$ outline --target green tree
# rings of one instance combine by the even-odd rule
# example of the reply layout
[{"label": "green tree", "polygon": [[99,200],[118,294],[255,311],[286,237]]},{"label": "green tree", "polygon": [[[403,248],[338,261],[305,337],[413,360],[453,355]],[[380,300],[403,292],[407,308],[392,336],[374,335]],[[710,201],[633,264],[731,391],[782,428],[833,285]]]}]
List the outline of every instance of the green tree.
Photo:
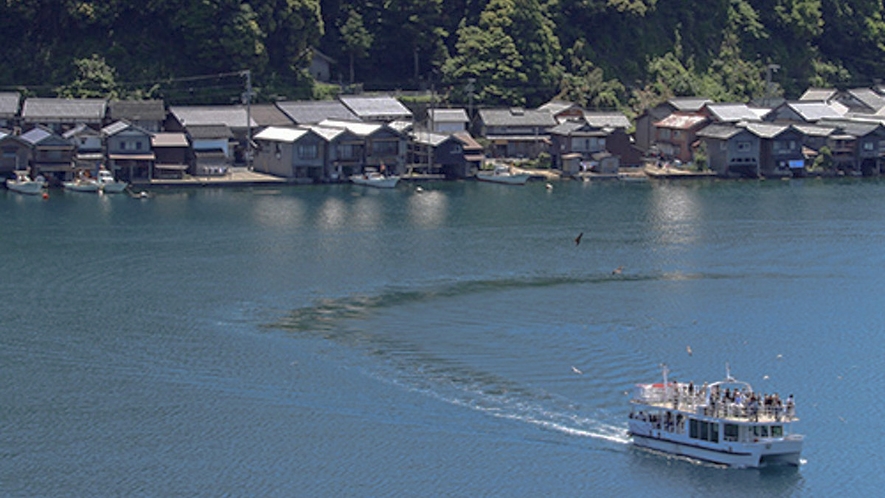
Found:
[{"label": "green tree", "polygon": [[59,97],[70,98],[104,98],[111,99],[120,97],[117,86],[115,70],[107,64],[103,57],[93,53],[91,57],[80,59],[74,61],[77,77],[70,84],[62,86],[56,90]]},{"label": "green tree", "polygon": [[362,15],[355,10],[350,10],[346,20],[339,29],[345,52],[349,58],[349,67],[350,83],[354,83],[355,79],[354,63],[356,57],[364,57],[372,45],[374,38],[372,34],[365,28]]}]

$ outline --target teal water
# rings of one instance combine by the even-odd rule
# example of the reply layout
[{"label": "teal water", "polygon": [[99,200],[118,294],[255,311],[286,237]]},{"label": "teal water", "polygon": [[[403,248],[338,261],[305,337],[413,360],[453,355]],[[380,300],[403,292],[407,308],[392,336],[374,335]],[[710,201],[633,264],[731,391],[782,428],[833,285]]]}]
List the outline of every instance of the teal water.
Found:
[{"label": "teal water", "polygon": [[[885,285],[885,182],[796,180],[788,182],[558,183],[549,192],[541,182],[519,187],[463,182],[425,184],[421,194],[408,184],[387,192],[345,185],[254,189],[169,190],[148,199],[53,192],[47,201],[0,190],[0,495],[9,496],[701,496],[781,496],[876,495],[885,483],[876,454],[882,438],[883,311]],[[729,363],[733,375],[763,391],[795,394],[805,448],[800,469],[729,470],[634,450],[625,435],[628,392],[635,383],[657,380],[662,361],[679,380],[719,380]]]}]

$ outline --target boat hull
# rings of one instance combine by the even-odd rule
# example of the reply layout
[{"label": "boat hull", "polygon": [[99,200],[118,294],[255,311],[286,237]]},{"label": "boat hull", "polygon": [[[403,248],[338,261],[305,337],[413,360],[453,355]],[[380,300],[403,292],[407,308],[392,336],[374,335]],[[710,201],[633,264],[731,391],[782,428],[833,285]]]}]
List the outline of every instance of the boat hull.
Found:
[{"label": "boat hull", "polygon": [[115,181],[115,182],[102,183],[101,186],[102,191],[106,193],[120,193],[124,191],[128,185],[126,182],[119,182]]},{"label": "boat hull", "polygon": [[36,181],[31,181],[23,182],[12,180],[7,180],[6,185],[7,189],[20,193],[30,195],[36,195],[42,192],[44,183]]},{"label": "boat hull", "polygon": [[735,443],[703,446],[699,444],[661,437],[660,431],[651,431],[650,435],[646,435],[630,432],[635,446],[673,455],[696,459],[737,468],[755,468],[771,466],[798,466],[800,462],[802,439],[798,437],[793,437],[747,444]]},{"label": "boat hull", "polygon": [[77,192],[81,192],[94,193],[99,191],[101,187],[98,183],[94,182],[65,182],[63,185],[66,190]]},{"label": "boat hull", "polygon": [[395,188],[401,178],[396,177],[366,178],[362,176],[352,176],[350,179],[354,184],[378,188]]},{"label": "boat hull", "polygon": [[495,174],[491,173],[487,174],[481,173],[477,173],[476,176],[477,180],[487,182],[504,184],[515,185],[523,185],[527,182],[531,175],[527,174]]}]

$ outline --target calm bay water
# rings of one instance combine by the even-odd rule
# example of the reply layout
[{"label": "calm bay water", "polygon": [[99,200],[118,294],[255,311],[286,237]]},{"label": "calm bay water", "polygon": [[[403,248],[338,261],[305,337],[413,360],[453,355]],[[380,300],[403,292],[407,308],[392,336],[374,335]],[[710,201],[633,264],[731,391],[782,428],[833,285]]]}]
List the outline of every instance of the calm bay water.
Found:
[{"label": "calm bay water", "polygon": [[[423,194],[406,184],[391,192],[344,186],[164,191],[149,199],[53,192],[48,201],[0,191],[0,495],[9,496],[499,496],[781,496],[876,495],[884,484],[877,451],[883,441],[882,401],[885,264],[885,181],[558,183],[551,192],[538,182],[520,188],[466,182],[425,184]],[[806,441],[801,468],[732,471],[632,449],[625,434],[628,393],[634,383],[656,380],[663,361],[678,380],[719,380],[729,362],[733,374],[761,391],[795,395]]]}]

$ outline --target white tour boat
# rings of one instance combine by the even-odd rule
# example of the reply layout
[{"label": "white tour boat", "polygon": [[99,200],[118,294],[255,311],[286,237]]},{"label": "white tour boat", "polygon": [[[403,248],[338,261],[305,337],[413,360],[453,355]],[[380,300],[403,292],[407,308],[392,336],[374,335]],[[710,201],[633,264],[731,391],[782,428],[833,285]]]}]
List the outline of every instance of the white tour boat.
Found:
[{"label": "white tour boat", "polygon": [[667,453],[739,468],[752,468],[776,465],[799,465],[804,436],[791,433],[792,423],[797,421],[792,395],[783,401],[775,394],[770,396],[754,393],[750,384],[734,379],[728,372],[725,380],[699,386],[689,383],[671,381],[667,379],[668,371],[664,365],[663,383],[638,384],[631,402],[632,406],[629,418],[629,432],[636,446]]},{"label": "white tour boat", "polygon": [[388,176],[382,173],[375,171],[367,171],[366,173],[359,175],[354,175],[350,177],[350,181],[356,184],[361,185],[379,188],[395,188],[400,179],[400,176]]},{"label": "white tour boat", "polygon": [[41,193],[46,185],[46,180],[41,176],[39,176],[35,179],[31,179],[28,175],[26,171],[16,170],[14,173],[16,174],[16,178],[8,178],[5,183],[9,190],[25,194],[35,195]]},{"label": "white tour boat", "polygon": [[115,180],[112,173],[105,169],[100,169],[99,171],[97,180],[101,188],[104,193],[120,193],[124,191],[128,185],[127,182]]},{"label": "white tour boat", "polygon": [[527,173],[516,173],[512,172],[511,168],[505,165],[498,165],[492,170],[482,170],[477,172],[476,175],[477,180],[496,183],[519,185],[523,185],[527,182],[531,175]]}]

